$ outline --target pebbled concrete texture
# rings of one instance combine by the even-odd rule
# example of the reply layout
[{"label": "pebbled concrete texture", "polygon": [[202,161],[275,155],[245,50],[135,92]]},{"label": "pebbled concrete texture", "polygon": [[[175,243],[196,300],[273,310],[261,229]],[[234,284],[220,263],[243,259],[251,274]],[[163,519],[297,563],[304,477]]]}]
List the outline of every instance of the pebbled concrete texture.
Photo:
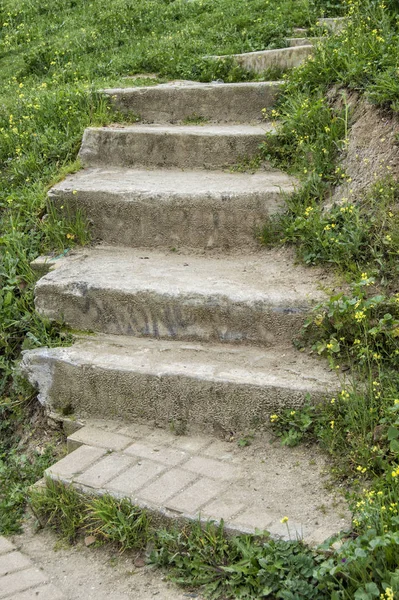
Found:
[{"label": "pebbled concrete texture", "polygon": [[229,58],[231,57],[243,68],[259,73],[269,69],[288,70],[298,66],[314,53],[314,47],[308,43],[305,45],[279,49],[259,51],[240,54],[234,54],[227,56],[215,56],[210,58],[220,59]]},{"label": "pebbled concrete texture", "polygon": [[35,565],[31,559],[24,554],[18,551],[16,546],[9,541],[5,537],[0,537],[0,598],[3,600],[29,600],[36,598],[39,600],[63,600],[64,597],[58,589],[49,582],[49,577],[40,569]]},{"label": "pebbled concrete texture", "polygon": [[113,103],[118,110],[135,113],[143,122],[154,123],[181,122],[188,118],[202,118],[210,122],[232,123],[247,123],[262,121],[262,109],[272,107],[278,96],[281,86],[281,82],[241,83],[202,83],[181,81],[146,87],[106,89],[102,91],[111,97]]},{"label": "pebbled concrete texture", "polygon": [[[116,497],[127,497],[135,504],[147,508],[156,515],[172,519],[199,519],[220,521],[223,517],[227,530],[238,532],[254,532],[256,528],[267,529],[276,537],[296,539],[298,537],[311,544],[321,543],[328,537],[350,526],[348,509],[342,498],[327,491],[328,478],[323,474],[326,464],[320,453],[302,448],[284,449],[266,433],[258,434],[249,447],[238,448],[237,439],[227,442],[204,436],[189,438],[165,432],[159,438],[156,429],[141,428],[136,425],[130,436],[130,445],[123,450],[100,455],[89,464],[81,461],[82,449],[93,449],[93,426],[89,423],[78,432],[81,446],[46,472],[48,476],[73,485],[88,493],[110,493]],[[101,453],[109,434],[98,420],[95,427],[97,431],[96,438],[101,440]],[[197,450],[190,449],[185,443],[191,439],[197,442]],[[288,527],[280,522],[285,515],[289,518]],[[122,430],[126,436],[126,428],[120,426],[116,433]],[[167,459],[173,455],[173,462]],[[77,438],[75,433],[70,439]]]},{"label": "pebbled concrete texture", "polygon": [[145,170],[118,168],[90,168],[69,176],[50,190],[49,196],[59,209],[73,213],[78,209],[83,210],[91,223],[91,232],[94,239],[123,246],[154,248],[158,247],[233,248],[257,247],[255,235],[256,229],[263,227],[269,216],[282,209],[285,196],[293,192],[296,180],[278,171],[247,173],[228,173],[215,171]]},{"label": "pebbled concrete texture", "polygon": [[175,167],[185,169],[217,169],[236,164],[246,158],[251,158],[256,155],[267,131],[275,131],[270,123],[256,125],[142,125],[89,128],[85,130],[79,155],[84,166],[107,166],[114,165],[124,167],[143,166],[147,168],[171,168]]},{"label": "pebbled concrete texture", "polygon": [[239,342],[269,345],[291,341],[302,325],[313,303],[326,297],[320,289],[321,271],[295,265],[287,252],[275,250],[249,254],[217,255],[211,256],[99,246],[93,249],[81,249],[58,261],[57,268],[38,281],[35,290],[35,304],[39,313],[53,320],[64,319],[66,324],[75,329],[121,335],[191,340]]},{"label": "pebbled concrete texture", "polygon": [[[170,424],[179,429],[214,432],[223,431],[241,431],[267,422],[270,414],[285,407],[295,409],[309,399],[316,402],[337,393],[340,386],[337,376],[329,370],[324,362],[307,356],[288,346],[270,349],[225,345],[196,344],[129,338],[117,336],[90,336],[79,340],[71,347],[41,348],[24,352],[22,369],[39,392],[39,400],[51,411],[67,414],[73,413],[76,418],[98,417],[123,420],[127,423],[138,421],[165,427]],[[122,449],[127,440],[113,432],[107,437],[111,449]],[[79,440],[79,432],[74,440]]]}]

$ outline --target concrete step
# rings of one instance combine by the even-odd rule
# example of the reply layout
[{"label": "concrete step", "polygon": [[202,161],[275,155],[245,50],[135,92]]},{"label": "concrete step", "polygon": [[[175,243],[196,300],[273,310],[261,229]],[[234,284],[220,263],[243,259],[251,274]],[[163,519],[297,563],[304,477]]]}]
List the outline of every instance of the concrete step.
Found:
[{"label": "concrete step", "polygon": [[340,32],[348,21],[348,17],[337,17],[335,18],[322,18],[318,19],[316,25],[322,27],[323,27],[329,31],[334,34]]},{"label": "concrete step", "polygon": [[145,170],[136,170],[120,168],[90,168],[68,177],[51,189],[49,195],[58,207],[68,207],[70,214],[82,208],[92,224],[92,235],[94,239],[125,246],[155,248],[153,247],[231,248],[235,249],[257,245],[255,229],[263,226],[269,216],[279,210],[284,202],[284,195],[294,191],[294,180],[282,172],[276,171],[248,174],[211,171]]},{"label": "concrete step", "polygon": [[321,272],[296,265],[287,252],[275,250],[243,255],[220,256],[194,255],[100,246],[92,249],[83,249],[57,261],[57,268],[40,279],[35,288],[36,309],[43,315],[55,320],[64,319],[67,325],[81,331],[95,331],[109,334],[192,340],[238,342],[272,345],[292,340],[303,323],[313,301],[324,299],[324,294],[318,288]]},{"label": "concrete step", "polygon": [[208,169],[217,169],[232,165],[244,159],[253,157],[257,154],[266,132],[275,130],[269,122],[261,125],[151,125],[115,126],[96,128],[89,128],[85,131],[79,156],[85,166],[111,166],[157,168]]},{"label": "concrete step", "polygon": [[[135,425],[128,428],[115,421],[97,421],[88,423],[69,439],[73,452],[45,471],[48,477],[71,485],[88,494],[110,494],[117,498],[128,497],[133,504],[148,510],[158,522],[174,520],[182,525],[185,520],[224,521],[225,528],[231,532],[254,533],[256,529],[269,531],[274,538],[293,539],[300,538],[311,544],[319,544],[332,535],[350,528],[350,516],[346,502],[332,491],[337,488],[331,484],[324,473],[328,466],[324,457],[312,448],[311,452],[303,446],[293,449],[283,448],[267,434],[255,436],[250,446],[239,448],[235,439],[229,442],[206,436],[175,436],[167,431]],[[288,523],[280,523],[284,515],[289,517]]]},{"label": "concrete step", "polygon": [[300,37],[297,38],[295,37],[291,38],[287,38],[287,42],[289,46],[290,47],[294,47],[308,45],[314,45],[322,39],[321,37],[304,38]]},{"label": "concrete step", "polygon": [[164,427],[171,425],[193,431],[242,431],[268,422],[270,414],[283,408],[298,408],[310,397],[315,403],[340,390],[336,374],[330,371],[324,361],[309,357],[288,345],[270,349],[224,344],[209,344],[98,335],[80,338],[72,347],[40,348],[24,352],[22,369],[39,391],[39,399],[49,410],[64,414],[74,413],[74,418],[117,418],[127,422],[138,420]]},{"label": "concrete step", "polygon": [[194,82],[180,81],[154,86],[144,87],[105,89],[104,93],[110,96],[115,107],[123,112],[130,112],[136,114],[142,121],[150,123],[171,123],[183,121],[187,119],[198,120],[202,119],[209,122],[224,122],[247,123],[262,121],[262,108],[269,108],[275,103],[281,87],[281,82],[257,82],[224,84],[226,83],[215,83],[203,84]]},{"label": "concrete step", "polygon": [[234,54],[227,56],[216,56],[210,57],[216,59],[225,59],[229,57],[233,58],[238,65],[245,69],[253,71],[256,73],[261,73],[269,69],[282,71],[293,68],[298,66],[314,53],[314,47],[308,43],[306,45],[279,49],[259,51],[240,54]]}]

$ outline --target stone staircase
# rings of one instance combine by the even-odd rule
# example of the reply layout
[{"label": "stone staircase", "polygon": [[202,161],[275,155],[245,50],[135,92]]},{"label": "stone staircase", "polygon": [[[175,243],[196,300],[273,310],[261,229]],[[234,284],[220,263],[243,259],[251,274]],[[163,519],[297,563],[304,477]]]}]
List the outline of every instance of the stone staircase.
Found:
[{"label": "stone staircase", "polygon": [[[91,223],[96,246],[70,251],[64,258],[35,260],[35,266],[46,273],[36,284],[36,309],[50,319],[62,319],[77,335],[72,347],[44,348],[24,352],[22,367],[49,412],[68,424],[70,454],[46,473],[90,492],[126,496],[160,516],[225,520],[230,529],[243,532],[265,527],[277,535],[287,535],[279,520],[287,513],[293,520],[290,535],[301,535],[308,541],[319,542],[348,524],[346,508],[323,488],[324,459],[304,448],[284,450],[263,431],[272,413],[286,406],[294,410],[308,400],[318,401],[339,390],[337,378],[322,362],[294,349],[292,344],[313,304],[324,297],[322,289],[333,284],[321,270],[311,270],[295,264],[289,251],[260,249],[254,235],[268,216],[281,208],[285,195],[295,190],[296,180],[270,166],[255,173],[232,173],[227,169],[242,159],[255,156],[266,132],[274,128],[262,120],[262,109],[273,106],[280,83],[219,84],[177,83],[144,88],[105,90],[119,109],[139,115],[141,123],[88,129],[84,135],[80,155],[85,170],[68,177],[49,192],[58,208],[83,209]],[[259,429],[251,446],[239,448],[236,441]],[[288,49],[298,57],[304,45]],[[201,124],[183,124],[193,115]],[[284,59],[286,49],[272,52]]]}]

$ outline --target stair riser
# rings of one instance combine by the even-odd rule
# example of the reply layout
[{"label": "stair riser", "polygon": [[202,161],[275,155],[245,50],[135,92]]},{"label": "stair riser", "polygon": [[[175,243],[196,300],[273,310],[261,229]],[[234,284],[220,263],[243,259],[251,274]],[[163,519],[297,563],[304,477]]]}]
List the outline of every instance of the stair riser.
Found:
[{"label": "stair riser", "polygon": [[[210,381],[204,372],[204,378],[179,375],[134,373],[130,371],[102,368],[88,364],[76,364],[47,357],[45,348],[42,355],[36,352],[25,352],[23,367],[33,385],[41,381],[40,399],[49,409],[63,413],[72,413],[81,418],[93,417],[98,418],[121,419],[125,422],[143,421],[166,428],[170,424],[180,427],[198,428],[204,431],[221,430],[232,431],[243,430],[267,421],[270,414],[285,408],[298,408],[308,400],[309,390],[286,388],[278,385],[272,386],[245,385],[228,381]],[[327,395],[319,390],[310,392],[313,402],[321,401]]]},{"label": "stair riser", "polygon": [[160,167],[195,168],[216,169],[235,164],[246,158],[253,158],[259,151],[259,146],[264,140],[264,134],[247,134],[237,135],[228,133],[221,135],[202,135],[200,125],[198,131],[192,134],[184,133],[147,132],[124,130],[118,130],[110,128],[98,129],[86,129],[79,156],[85,166],[108,166],[112,165],[126,167],[143,166],[147,168]]},{"label": "stair riser", "polygon": [[92,331],[117,335],[142,336],[166,339],[227,342],[232,343],[250,343],[271,346],[279,343],[290,342],[304,323],[308,308],[290,304],[274,306],[261,301],[251,303],[217,295],[210,296],[193,293],[180,294],[172,291],[163,293],[143,290],[133,293],[89,287],[85,281],[77,281],[75,285],[55,285],[43,279],[36,286],[36,308],[40,314],[54,320],[64,320],[67,325],[74,329],[82,331]]},{"label": "stair riser", "polygon": [[210,122],[225,122],[246,123],[262,120],[262,109],[271,107],[277,99],[281,85],[277,83],[236,84],[222,84],[210,86],[164,87],[137,88],[109,90],[103,91],[111,96],[114,106],[123,112],[134,113],[143,121],[149,123],[173,123],[182,121],[189,118],[200,117]]},{"label": "stair riser", "polygon": [[276,213],[285,203],[277,187],[272,191],[243,194],[229,194],[214,196],[205,193],[186,196],[161,193],[152,195],[148,193],[126,194],[76,190],[75,195],[70,191],[53,190],[50,195],[56,206],[68,208],[70,214],[82,209],[90,221],[93,239],[122,246],[156,248],[168,248],[185,246],[192,248],[245,248],[258,246],[255,236],[256,231],[263,226],[269,216]]},{"label": "stair riser", "polygon": [[234,59],[242,68],[259,73],[269,69],[274,70],[279,70],[283,71],[297,67],[304,62],[307,58],[313,54],[314,50],[312,46],[307,45],[274,50],[264,51],[232,55]]}]

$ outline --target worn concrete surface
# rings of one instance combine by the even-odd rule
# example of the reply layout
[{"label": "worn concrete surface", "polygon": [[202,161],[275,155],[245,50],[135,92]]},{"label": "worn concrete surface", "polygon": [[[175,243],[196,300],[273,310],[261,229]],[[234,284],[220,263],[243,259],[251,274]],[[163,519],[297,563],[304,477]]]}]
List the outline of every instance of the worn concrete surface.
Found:
[{"label": "worn concrete surface", "polygon": [[182,81],[146,87],[106,89],[103,92],[110,96],[116,108],[124,112],[131,112],[137,115],[141,121],[152,123],[178,122],[187,119],[200,117],[210,122],[222,122],[249,123],[263,120],[262,109],[271,107],[277,99],[281,86],[281,82],[217,83],[208,83],[186,82]]},{"label": "worn concrete surface", "polygon": [[[310,43],[306,45],[279,49],[259,51],[240,54],[236,54],[230,55],[239,65],[245,69],[251,70],[258,74],[268,69],[287,70],[298,66],[314,53],[314,48]],[[227,56],[215,56],[211,58],[227,58]]]},{"label": "worn concrete surface", "polygon": [[308,45],[314,45],[319,41],[322,39],[318,37],[307,38],[303,37],[294,37],[292,38],[287,38],[287,42],[290,47],[294,47]]},{"label": "worn concrete surface", "polygon": [[208,256],[100,246],[77,251],[58,261],[58,267],[40,280],[35,287],[36,310],[51,319],[63,319],[72,329],[95,331],[109,334],[192,340],[238,342],[271,345],[290,341],[298,332],[314,302],[326,296],[320,289],[321,270],[305,268],[294,263],[289,253],[279,250],[242,254]]},{"label": "worn concrete surface", "polygon": [[79,156],[85,166],[107,166],[114,165],[123,167],[142,166],[149,168],[157,167],[191,169],[216,169],[235,164],[246,158],[250,158],[256,155],[267,131],[274,131],[273,126],[269,123],[255,125],[149,125],[117,126],[85,129]]},{"label": "worn concrete surface", "polygon": [[286,407],[299,407],[309,398],[315,402],[337,393],[340,386],[337,376],[328,369],[326,363],[307,356],[289,347],[279,347],[272,350],[242,346],[198,344],[128,338],[119,336],[94,336],[81,339],[71,347],[41,348],[25,352],[22,367],[32,384],[38,388],[40,401],[50,409],[66,414],[73,412],[78,417],[120,418],[128,422],[139,420],[165,427],[170,424],[192,430],[213,431],[241,431],[268,421],[269,415]]},{"label": "worn concrete surface", "polygon": [[71,175],[51,189],[49,196],[58,206],[72,213],[79,209],[83,209],[90,222],[92,237],[108,243],[136,247],[152,247],[233,248],[256,247],[257,243],[255,236],[256,229],[263,227],[268,217],[282,209],[285,195],[293,192],[295,180],[280,171],[250,173],[230,173],[210,171],[144,170],[117,168],[90,168]]},{"label": "worn concrete surface", "polygon": [[[70,437],[72,453],[47,470],[46,475],[67,483],[71,483],[88,492],[101,493],[107,492],[117,497],[129,497],[133,503],[170,518],[207,519],[218,521],[224,518],[226,529],[241,532],[253,532],[257,529],[269,530],[274,536],[286,539],[298,537],[311,544],[321,543],[328,537],[348,527],[350,523],[348,509],[343,499],[326,490],[325,460],[318,452],[301,447],[293,449],[284,448],[267,433],[258,434],[249,447],[239,448],[236,440],[227,442],[204,436],[175,436],[170,432],[137,425],[131,427],[117,423],[89,423]],[[118,450],[114,449],[116,437],[122,441]],[[279,521],[288,515],[288,528]]]}]

